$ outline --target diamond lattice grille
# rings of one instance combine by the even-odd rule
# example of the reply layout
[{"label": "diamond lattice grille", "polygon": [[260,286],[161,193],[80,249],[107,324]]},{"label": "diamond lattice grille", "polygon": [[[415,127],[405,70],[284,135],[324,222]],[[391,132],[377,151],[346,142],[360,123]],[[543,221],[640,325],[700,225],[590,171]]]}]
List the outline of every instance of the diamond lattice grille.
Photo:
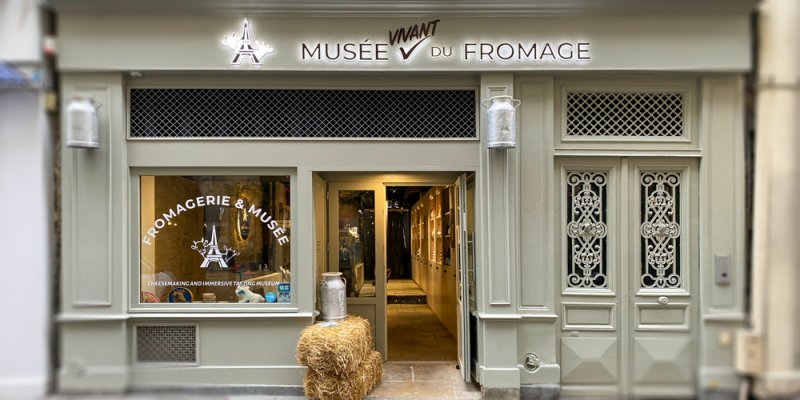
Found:
[{"label": "diamond lattice grille", "polygon": [[680,137],[684,135],[684,95],[680,93],[613,93],[591,92],[575,92],[567,94],[567,136],[625,137]]},{"label": "diamond lattice grille", "polygon": [[136,336],[137,350],[137,362],[143,362],[186,363],[192,363],[196,362],[196,326],[190,325],[180,325],[178,326],[137,326]]},{"label": "diamond lattice grille", "polygon": [[331,90],[287,89],[130,89],[130,137],[151,139],[166,138],[354,138],[429,139],[471,139],[477,137],[476,122],[476,102],[474,90]]}]

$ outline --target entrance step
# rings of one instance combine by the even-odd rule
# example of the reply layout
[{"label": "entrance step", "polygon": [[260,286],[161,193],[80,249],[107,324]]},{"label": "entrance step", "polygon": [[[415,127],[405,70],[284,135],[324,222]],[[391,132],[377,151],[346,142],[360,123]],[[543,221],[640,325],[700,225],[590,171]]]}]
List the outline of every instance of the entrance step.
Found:
[{"label": "entrance step", "polygon": [[387,295],[387,304],[427,304],[427,295]]},{"label": "entrance step", "polygon": [[425,293],[417,284],[414,280],[408,279],[389,279],[387,283],[387,304],[427,304],[427,297]]}]

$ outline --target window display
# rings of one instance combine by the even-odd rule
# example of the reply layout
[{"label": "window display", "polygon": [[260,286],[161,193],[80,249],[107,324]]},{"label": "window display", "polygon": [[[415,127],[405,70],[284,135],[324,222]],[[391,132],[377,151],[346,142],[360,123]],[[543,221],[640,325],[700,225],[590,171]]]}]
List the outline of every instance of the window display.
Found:
[{"label": "window display", "polygon": [[233,303],[267,305],[275,303],[291,303],[291,263],[290,254],[291,206],[290,176],[140,176],[140,303],[184,303],[188,304]]}]

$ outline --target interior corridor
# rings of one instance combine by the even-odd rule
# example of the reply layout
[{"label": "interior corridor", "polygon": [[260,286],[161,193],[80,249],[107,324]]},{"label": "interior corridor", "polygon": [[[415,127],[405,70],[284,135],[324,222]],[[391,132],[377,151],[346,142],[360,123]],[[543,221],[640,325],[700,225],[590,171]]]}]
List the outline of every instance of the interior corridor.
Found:
[{"label": "interior corridor", "polygon": [[457,341],[439,320],[427,304],[387,304],[388,320],[388,361],[453,361],[454,365],[457,361]]}]

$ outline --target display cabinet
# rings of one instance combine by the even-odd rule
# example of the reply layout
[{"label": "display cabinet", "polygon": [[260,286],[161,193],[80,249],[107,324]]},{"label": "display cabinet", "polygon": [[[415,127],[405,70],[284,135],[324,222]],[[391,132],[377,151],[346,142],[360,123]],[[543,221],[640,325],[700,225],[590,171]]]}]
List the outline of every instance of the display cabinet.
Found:
[{"label": "display cabinet", "polygon": [[455,335],[456,317],[456,286],[455,215],[455,193],[452,187],[433,187],[421,197],[419,201],[412,207],[412,252],[415,256],[413,260],[412,273],[415,280],[426,293],[428,305],[447,328]]}]

